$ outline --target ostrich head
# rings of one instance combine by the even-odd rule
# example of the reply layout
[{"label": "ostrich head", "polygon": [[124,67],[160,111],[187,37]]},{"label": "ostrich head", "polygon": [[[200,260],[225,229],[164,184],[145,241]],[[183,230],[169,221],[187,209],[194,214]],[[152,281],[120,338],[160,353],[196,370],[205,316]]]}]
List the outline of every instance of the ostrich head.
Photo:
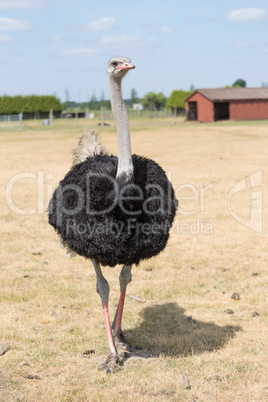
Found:
[{"label": "ostrich head", "polygon": [[117,78],[122,79],[125,75],[130,69],[134,69],[135,67],[134,65],[130,64],[130,59],[123,57],[114,57],[109,60],[107,71],[109,75]]}]

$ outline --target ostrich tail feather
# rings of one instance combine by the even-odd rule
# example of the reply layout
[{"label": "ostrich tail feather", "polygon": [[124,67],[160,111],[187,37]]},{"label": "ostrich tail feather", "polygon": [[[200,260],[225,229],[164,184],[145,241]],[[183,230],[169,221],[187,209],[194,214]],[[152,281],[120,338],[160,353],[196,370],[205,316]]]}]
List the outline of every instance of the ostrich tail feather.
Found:
[{"label": "ostrich tail feather", "polygon": [[73,166],[77,165],[83,162],[89,157],[93,157],[99,155],[109,155],[109,154],[106,150],[101,144],[99,137],[99,134],[95,131],[89,131],[85,130],[78,138],[78,143],[77,147],[73,150]]}]

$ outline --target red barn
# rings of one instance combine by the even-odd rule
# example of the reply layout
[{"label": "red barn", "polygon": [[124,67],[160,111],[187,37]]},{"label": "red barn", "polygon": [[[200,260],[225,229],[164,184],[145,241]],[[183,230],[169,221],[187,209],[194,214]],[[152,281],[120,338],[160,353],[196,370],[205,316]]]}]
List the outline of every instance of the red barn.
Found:
[{"label": "red barn", "polygon": [[200,122],[214,122],[214,121],[227,119],[232,120],[247,120],[268,119],[268,88],[264,87],[262,88],[232,88],[210,89],[198,89],[188,96],[185,100],[185,107],[187,120],[196,120]]}]

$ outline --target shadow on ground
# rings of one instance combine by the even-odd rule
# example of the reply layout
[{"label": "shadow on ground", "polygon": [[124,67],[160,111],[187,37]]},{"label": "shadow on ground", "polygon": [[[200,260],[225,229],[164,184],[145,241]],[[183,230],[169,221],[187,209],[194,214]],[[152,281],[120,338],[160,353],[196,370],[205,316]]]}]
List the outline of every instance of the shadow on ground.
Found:
[{"label": "shadow on ground", "polygon": [[[135,349],[131,356],[136,355],[146,357],[155,357],[161,354],[174,357],[185,356],[192,354],[200,354],[217,350],[224,346],[241,328],[237,326],[227,325],[229,326],[219,326],[211,322],[204,322],[189,318],[183,313],[186,311],[175,303],[168,303],[145,308],[142,312],[141,323],[135,328],[123,331],[126,337]],[[140,346],[143,350],[138,350]]]}]

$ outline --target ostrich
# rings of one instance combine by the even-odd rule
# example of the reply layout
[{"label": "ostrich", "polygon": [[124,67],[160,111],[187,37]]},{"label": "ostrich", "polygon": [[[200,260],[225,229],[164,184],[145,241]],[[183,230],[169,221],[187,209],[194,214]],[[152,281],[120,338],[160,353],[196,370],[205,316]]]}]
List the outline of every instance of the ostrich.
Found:
[{"label": "ostrich", "polygon": [[[76,253],[91,260],[95,269],[97,280],[96,288],[101,298],[109,351],[107,359],[99,368],[114,371],[118,368],[119,360],[118,350],[132,350],[121,329],[121,325],[126,289],[132,278],[131,270],[133,265],[158,254],[165,248],[169,235],[169,231],[175,215],[177,204],[173,188],[162,168],[153,160],[140,156],[131,154],[130,133],[126,108],[122,98],[121,85],[122,79],[130,69],[135,69],[128,58],[118,57],[110,59],[107,70],[109,78],[112,111],[116,125],[118,140],[118,158],[108,153],[101,144],[97,133],[85,131],[79,138],[78,146],[74,151],[73,166],[56,189],[49,203],[49,222],[58,233],[62,246],[71,254]],[[123,264],[119,279],[121,293],[115,317],[111,327],[108,309],[109,285],[102,272],[101,265],[113,267],[118,264]]]}]

